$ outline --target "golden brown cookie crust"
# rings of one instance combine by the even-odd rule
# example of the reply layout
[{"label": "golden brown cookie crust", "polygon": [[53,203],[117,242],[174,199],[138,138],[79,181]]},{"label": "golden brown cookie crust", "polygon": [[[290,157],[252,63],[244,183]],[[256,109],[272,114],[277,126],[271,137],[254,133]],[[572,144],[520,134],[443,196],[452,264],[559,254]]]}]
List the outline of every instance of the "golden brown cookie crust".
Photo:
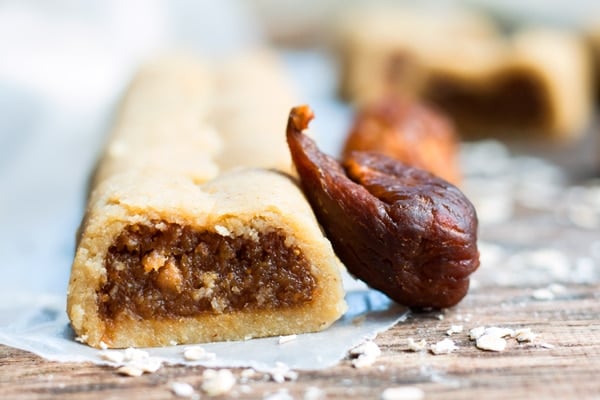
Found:
[{"label": "golden brown cookie crust", "polygon": [[[159,346],[172,344],[229,340],[317,331],[330,326],[346,309],[340,273],[342,267],[293,178],[287,174],[291,168],[284,133],[286,114],[293,97],[274,58],[261,52],[218,68],[183,57],[169,58],[144,66],[127,93],[95,177],[80,233],[68,289],[67,310],[74,331],[81,340],[95,347]],[[269,90],[270,98],[261,100],[263,90]],[[222,123],[224,115],[237,122]]]}]

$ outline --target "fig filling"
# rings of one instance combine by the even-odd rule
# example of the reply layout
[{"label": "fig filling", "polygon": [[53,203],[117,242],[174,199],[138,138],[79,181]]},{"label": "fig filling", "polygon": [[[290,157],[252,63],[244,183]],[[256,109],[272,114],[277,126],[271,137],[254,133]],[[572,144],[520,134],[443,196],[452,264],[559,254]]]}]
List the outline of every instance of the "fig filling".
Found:
[{"label": "fig filling", "polygon": [[546,120],[549,108],[543,86],[537,81],[524,72],[516,72],[497,78],[486,90],[470,87],[466,84],[441,76],[432,78],[427,87],[424,95],[429,101],[451,114],[459,124],[467,124],[471,122],[477,124],[492,123],[502,127],[522,126],[526,128],[534,128],[540,126]]},{"label": "fig filling", "polygon": [[226,232],[199,231],[177,224],[157,221],[151,224],[136,224],[126,227],[110,247],[105,260],[107,278],[98,294],[99,311],[103,318],[113,320],[124,313],[134,318],[163,319],[194,316],[207,313],[216,314],[242,310],[291,308],[311,301],[316,287],[315,278],[311,275],[309,262],[298,248],[288,244],[282,231],[261,232],[247,237],[233,237],[223,228]]}]

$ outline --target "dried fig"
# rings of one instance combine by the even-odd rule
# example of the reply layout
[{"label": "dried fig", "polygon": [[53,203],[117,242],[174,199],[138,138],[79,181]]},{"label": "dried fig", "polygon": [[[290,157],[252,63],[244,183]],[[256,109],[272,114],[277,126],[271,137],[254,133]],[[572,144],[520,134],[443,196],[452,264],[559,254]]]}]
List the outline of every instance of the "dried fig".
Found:
[{"label": "dried fig", "polygon": [[339,257],[351,273],[372,287],[383,292],[398,303],[417,308],[441,308],[455,305],[466,295],[469,283],[469,275],[479,267],[479,255],[476,242],[477,232],[477,219],[474,207],[458,188],[427,172],[407,165],[379,153],[353,152],[346,159],[343,166],[334,159],[320,152],[313,140],[302,133],[314,115],[307,105],[291,109],[287,129],[287,142],[305,194]]},{"label": "dried fig", "polygon": [[452,123],[439,112],[432,108],[415,100],[410,100],[394,96],[389,96],[364,106],[358,110],[344,146],[343,157],[347,156],[353,151],[376,151],[397,159],[409,165],[424,169],[454,184],[459,184],[461,180],[461,175],[457,160],[458,139]]}]

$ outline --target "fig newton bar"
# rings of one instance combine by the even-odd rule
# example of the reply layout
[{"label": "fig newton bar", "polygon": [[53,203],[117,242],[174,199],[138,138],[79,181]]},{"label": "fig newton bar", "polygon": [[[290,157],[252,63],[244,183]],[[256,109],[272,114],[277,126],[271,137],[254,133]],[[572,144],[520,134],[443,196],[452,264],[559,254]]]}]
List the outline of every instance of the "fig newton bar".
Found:
[{"label": "fig newton bar", "polygon": [[[82,226],[69,284],[67,311],[76,335],[91,346],[116,348],[156,346],[200,342],[244,339],[323,330],[345,312],[339,262],[328,241],[321,232],[310,207],[293,178],[280,171],[289,167],[284,135],[286,116],[293,99],[279,66],[270,55],[254,54],[223,67],[206,66],[189,59],[166,59],[143,67],[125,98],[104,155],[98,167]],[[236,135],[250,145],[245,153],[257,152],[260,157],[240,153]],[[247,139],[255,133],[245,128],[259,129],[254,142]],[[233,124],[238,115],[248,124]],[[231,157],[239,153],[239,163]]]}]

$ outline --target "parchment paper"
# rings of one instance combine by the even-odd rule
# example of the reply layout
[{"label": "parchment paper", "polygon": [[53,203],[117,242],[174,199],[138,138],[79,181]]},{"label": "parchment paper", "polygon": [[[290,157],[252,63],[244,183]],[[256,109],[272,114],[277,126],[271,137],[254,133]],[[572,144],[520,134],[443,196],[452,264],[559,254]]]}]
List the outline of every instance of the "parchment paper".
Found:
[{"label": "parchment paper", "polygon": [[[405,319],[408,314],[406,309],[392,303],[383,295],[372,290],[357,290],[349,290],[346,297],[349,307],[348,312],[330,328],[321,332],[298,335],[295,339],[285,343],[279,343],[279,337],[255,339],[243,341],[212,343],[200,345],[208,352],[215,353],[215,359],[203,361],[186,361],[183,356],[183,351],[190,345],[184,345],[145,349],[152,358],[157,358],[167,364],[204,365],[211,367],[250,367],[260,371],[271,371],[281,362],[291,369],[304,370],[320,369],[332,366],[339,362],[349,350],[367,339],[372,339],[380,332]],[[4,305],[0,312],[0,343],[32,352],[49,360],[65,362],[90,362],[100,364],[108,364],[100,356],[99,350],[77,342],[71,329],[65,311],[65,296],[32,296],[14,295],[0,302]]]}]

